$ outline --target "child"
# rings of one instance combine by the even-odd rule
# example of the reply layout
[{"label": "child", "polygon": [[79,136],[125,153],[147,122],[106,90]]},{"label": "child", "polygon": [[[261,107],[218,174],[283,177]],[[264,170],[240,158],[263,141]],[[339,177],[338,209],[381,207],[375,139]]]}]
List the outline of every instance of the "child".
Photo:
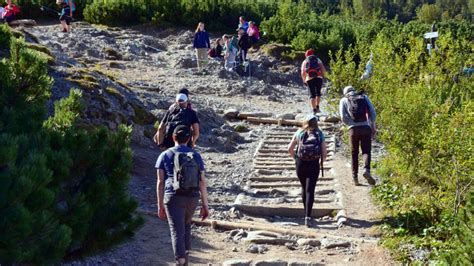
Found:
[{"label": "child", "polygon": [[7,5],[5,7],[2,14],[2,18],[5,22],[9,23],[15,20],[18,13],[20,13],[20,9],[14,4],[13,5],[12,0],[7,0],[5,1]]},{"label": "child", "polygon": [[56,2],[62,9],[60,16],[60,22],[62,26],[62,31],[65,32],[70,32],[71,28],[71,24],[73,16],[73,11],[75,11],[75,5],[73,1],[74,0],[57,0]]},{"label": "child", "polygon": [[214,43],[214,48],[210,49],[208,55],[209,53],[209,57],[213,58],[220,59],[224,57],[222,54],[223,48],[221,44],[221,39],[219,38],[217,38]]}]

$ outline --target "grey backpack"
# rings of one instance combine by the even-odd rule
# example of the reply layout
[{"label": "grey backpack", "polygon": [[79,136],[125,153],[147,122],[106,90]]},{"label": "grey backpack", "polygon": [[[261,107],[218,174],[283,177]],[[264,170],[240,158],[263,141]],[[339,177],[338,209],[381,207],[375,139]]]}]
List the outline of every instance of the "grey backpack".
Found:
[{"label": "grey backpack", "polygon": [[179,152],[175,149],[173,150],[174,158],[174,174],[173,187],[176,192],[182,194],[190,193],[199,190],[199,184],[201,176],[201,169],[200,165],[196,159],[197,153],[193,151],[187,152]]}]

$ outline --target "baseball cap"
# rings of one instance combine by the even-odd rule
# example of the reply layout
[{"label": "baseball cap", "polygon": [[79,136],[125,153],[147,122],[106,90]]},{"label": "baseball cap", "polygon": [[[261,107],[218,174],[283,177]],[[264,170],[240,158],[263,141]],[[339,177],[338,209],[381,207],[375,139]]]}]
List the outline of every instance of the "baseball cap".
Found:
[{"label": "baseball cap", "polygon": [[305,57],[309,57],[308,56],[314,55],[314,50],[312,49],[308,49],[305,53]]},{"label": "baseball cap", "polygon": [[345,95],[352,91],[356,91],[355,90],[353,86],[346,86],[343,90],[343,94]]},{"label": "baseball cap", "polygon": [[304,121],[310,121],[314,119],[318,120],[318,117],[313,114],[308,114],[310,115],[305,116]]},{"label": "baseball cap", "polygon": [[187,138],[190,137],[190,131],[189,127],[182,125],[180,125],[176,127],[173,132],[173,135],[177,137]]},{"label": "baseball cap", "polygon": [[182,93],[180,93],[176,95],[176,101],[179,102],[187,102],[188,100],[188,96],[187,98],[186,94]]},{"label": "baseball cap", "polygon": [[179,90],[178,94],[185,94],[189,99],[189,90],[187,88],[183,88]]}]

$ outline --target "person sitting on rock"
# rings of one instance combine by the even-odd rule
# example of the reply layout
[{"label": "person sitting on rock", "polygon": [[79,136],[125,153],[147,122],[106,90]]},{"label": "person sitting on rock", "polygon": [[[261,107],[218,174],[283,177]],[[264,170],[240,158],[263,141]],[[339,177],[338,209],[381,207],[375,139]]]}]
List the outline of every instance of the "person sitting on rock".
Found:
[{"label": "person sitting on rock", "polygon": [[224,59],[225,61],[224,66],[227,71],[233,71],[235,67],[236,63],[236,57],[238,50],[238,45],[235,39],[232,37],[228,35],[223,35],[222,40],[223,38],[224,46]]},{"label": "person sitting on rock", "polygon": [[209,54],[209,57],[217,59],[221,59],[224,57],[222,53],[223,52],[223,48],[221,44],[221,41],[223,41],[219,38],[217,38],[214,43],[214,47],[210,50],[209,51],[208,56]]},{"label": "person sitting on rock", "polygon": [[71,30],[71,24],[73,17],[73,13],[75,10],[75,3],[71,0],[57,0],[56,2],[62,9],[60,15],[60,21],[62,28],[62,32],[70,32]]},{"label": "person sitting on rock", "polygon": [[197,139],[199,138],[200,130],[199,124],[200,124],[197,112],[190,108],[188,97],[183,90],[183,93],[178,93],[176,97],[176,103],[169,108],[165,114],[153,139],[159,146],[163,150],[167,149],[174,146],[174,143],[172,137],[173,130],[180,125],[184,125],[188,127],[192,133],[192,138],[188,145],[192,148],[194,148],[196,144]]},{"label": "person sitting on rock", "polygon": [[190,265],[189,260],[189,253],[191,249],[191,228],[192,218],[199,202],[199,195],[201,198],[201,216],[203,221],[209,216],[207,187],[204,172],[204,163],[200,154],[188,147],[191,137],[191,133],[187,126],[181,125],[174,129],[172,135],[173,147],[160,154],[155,166],[157,170],[158,181],[157,184],[157,195],[158,217],[163,220],[167,219],[170,230],[173,250],[175,255],[176,265]]},{"label": "person sitting on rock", "polygon": [[303,127],[296,132],[287,148],[291,158],[295,159],[297,175],[302,187],[302,197],[305,213],[305,218],[304,222],[307,227],[311,227],[312,208],[314,203],[314,193],[320,170],[320,160],[325,162],[327,155],[327,149],[324,135],[318,127],[318,118],[313,115],[309,115],[303,122]]},{"label": "person sitting on rock", "polygon": [[12,0],[6,0],[6,6],[5,6],[1,17],[5,22],[9,23],[15,20],[17,15],[20,13],[20,9],[14,4],[13,5]]},{"label": "person sitting on rock", "polygon": [[250,41],[252,45],[258,43],[258,42],[260,39],[260,33],[258,28],[253,21],[250,21],[249,23],[249,27],[247,31],[247,33],[250,39]]}]

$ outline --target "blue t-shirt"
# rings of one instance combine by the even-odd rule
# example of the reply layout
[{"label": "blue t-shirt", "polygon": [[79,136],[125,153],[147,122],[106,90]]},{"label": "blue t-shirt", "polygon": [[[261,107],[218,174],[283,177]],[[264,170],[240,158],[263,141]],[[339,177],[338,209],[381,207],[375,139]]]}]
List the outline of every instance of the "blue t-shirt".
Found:
[{"label": "blue t-shirt", "polygon": [[[172,150],[177,148],[177,152],[190,152],[194,150],[184,145],[179,145],[181,146],[171,148],[160,154],[156,163],[155,168],[165,171],[165,175],[164,179],[165,183],[165,194],[174,194],[176,193],[173,187],[174,167],[174,154]],[[204,163],[202,157],[196,151],[195,153],[196,159],[199,164],[202,172],[205,168]],[[199,192],[197,191],[189,196],[199,196]]]},{"label": "blue t-shirt", "polygon": [[[295,134],[296,139],[299,143],[299,141],[305,132],[305,131],[301,129],[298,129],[298,130]],[[325,137],[323,133],[319,128],[318,130],[321,137],[321,143],[325,141]]]}]

